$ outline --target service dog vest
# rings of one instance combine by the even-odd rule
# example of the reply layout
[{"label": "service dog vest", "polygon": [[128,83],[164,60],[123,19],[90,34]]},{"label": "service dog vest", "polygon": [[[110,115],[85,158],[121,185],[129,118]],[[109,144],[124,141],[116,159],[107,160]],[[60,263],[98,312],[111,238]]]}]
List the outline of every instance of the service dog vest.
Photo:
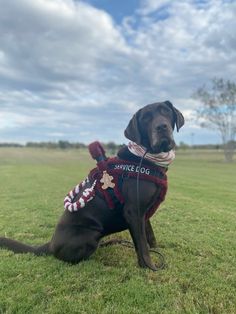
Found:
[{"label": "service dog vest", "polygon": [[160,192],[151,206],[147,210],[145,217],[147,219],[153,215],[161,203],[164,201],[167,190],[167,177],[166,172],[168,168],[149,163],[143,163],[140,167],[140,163],[115,157],[107,158],[103,149],[100,143],[95,142],[90,150],[92,157],[97,160],[97,167],[91,170],[87,178],[68,193],[64,201],[64,207],[71,212],[75,212],[79,210],[79,208],[85,207],[87,202],[91,201],[94,197],[97,194],[103,197],[106,201],[110,209],[114,209],[118,200],[119,204],[124,204],[125,200],[122,194],[122,187],[123,181],[132,178],[137,178],[139,175],[139,180],[143,180],[152,182],[160,188]]}]

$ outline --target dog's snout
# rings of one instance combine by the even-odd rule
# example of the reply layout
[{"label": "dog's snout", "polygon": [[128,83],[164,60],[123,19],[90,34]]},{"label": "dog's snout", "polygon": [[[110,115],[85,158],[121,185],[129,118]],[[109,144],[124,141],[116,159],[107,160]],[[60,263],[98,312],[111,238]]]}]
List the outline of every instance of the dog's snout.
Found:
[{"label": "dog's snout", "polygon": [[156,129],[157,129],[158,132],[166,131],[168,128],[167,124],[163,123],[163,124],[158,125]]},{"label": "dog's snout", "polygon": [[160,141],[160,145],[161,151],[166,152],[167,152],[173,148],[173,144],[170,139],[164,139]]}]

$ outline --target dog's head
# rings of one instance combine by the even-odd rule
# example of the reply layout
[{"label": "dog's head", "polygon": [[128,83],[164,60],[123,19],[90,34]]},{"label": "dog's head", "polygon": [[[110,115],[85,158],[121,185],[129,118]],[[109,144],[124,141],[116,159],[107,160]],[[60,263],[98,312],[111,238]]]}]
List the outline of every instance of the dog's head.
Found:
[{"label": "dog's head", "polygon": [[180,111],[175,108],[170,101],[164,101],[166,102],[155,103],[148,105],[137,111],[130,121],[125,131],[125,136],[132,141],[136,143],[145,147],[150,153],[154,153],[167,152],[174,148],[175,144],[173,137],[173,132],[175,125],[178,132],[184,124],[184,118]]}]

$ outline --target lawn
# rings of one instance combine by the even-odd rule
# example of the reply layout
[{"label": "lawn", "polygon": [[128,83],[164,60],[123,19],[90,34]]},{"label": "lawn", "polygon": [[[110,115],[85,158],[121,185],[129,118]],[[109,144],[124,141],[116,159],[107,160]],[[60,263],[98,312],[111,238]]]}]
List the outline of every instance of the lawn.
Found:
[{"label": "lawn", "polygon": [[[160,248],[166,259],[167,267],[157,272],[139,269],[134,250],[121,246],[113,246],[99,249],[89,260],[73,266],[59,261],[52,257],[36,257],[31,254],[14,255],[11,251],[0,249],[0,313],[105,313],[110,314],[137,313],[236,313],[236,163],[224,164],[222,153],[192,151],[177,152],[176,160],[168,171],[169,188],[167,197],[159,212],[153,217],[152,222]],[[95,164],[85,150],[68,150],[70,151],[20,148],[0,148],[0,234],[32,244],[42,244],[50,239],[56,222],[63,211],[63,198],[71,188],[85,178],[89,169]],[[128,231],[112,236],[130,239]]]}]

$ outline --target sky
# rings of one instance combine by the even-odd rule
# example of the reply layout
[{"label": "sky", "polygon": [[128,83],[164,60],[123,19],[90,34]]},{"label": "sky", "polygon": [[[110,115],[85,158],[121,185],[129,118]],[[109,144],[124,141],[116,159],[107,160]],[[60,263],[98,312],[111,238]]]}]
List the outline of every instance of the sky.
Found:
[{"label": "sky", "polygon": [[66,0],[0,0],[0,142],[10,142],[25,143],[29,141],[53,141],[64,140],[87,143],[94,141],[125,143],[124,130],[132,116],[137,110],[147,104],[169,100],[185,115],[186,124],[175,136],[177,143],[197,144],[220,143],[221,139],[217,132],[201,128],[196,118],[196,110],[202,104],[191,96],[195,91],[216,76],[236,81],[236,1],[224,0]]}]

